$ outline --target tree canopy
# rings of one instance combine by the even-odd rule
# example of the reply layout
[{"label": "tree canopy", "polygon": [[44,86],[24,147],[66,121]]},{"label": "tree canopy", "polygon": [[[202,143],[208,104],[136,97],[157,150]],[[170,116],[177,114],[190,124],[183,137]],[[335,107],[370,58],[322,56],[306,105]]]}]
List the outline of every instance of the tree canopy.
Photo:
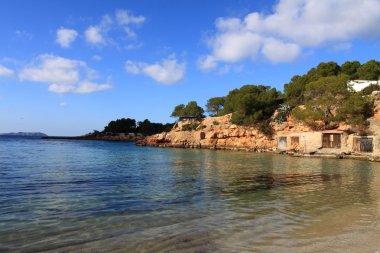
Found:
[{"label": "tree canopy", "polygon": [[304,100],[304,94],[306,86],[306,84],[312,81],[314,81],[318,79],[314,72],[309,72],[308,74],[300,76],[298,75],[293,76],[290,82],[284,85],[285,99],[287,104],[288,104],[293,107],[297,106],[298,105],[303,104]]},{"label": "tree canopy", "polygon": [[214,97],[209,99],[208,100],[206,106],[207,112],[208,112],[210,116],[218,116],[222,110],[223,110],[225,101],[225,97]]},{"label": "tree canopy", "polygon": [[177,105],[174,109],[171,115],[171,117],[188,117],[203,118],[204,116],[204,109],[198,105],[196,101],[190,101],[186,106],[183,104]]},{"label": "tree canopy", "polygon": [[301,75],[296,75],[292,77],[290,82],[284,85],[284,91],[285,95],[286,103],[294,107],[304,104],[305,100],[304,94],[306,89],[306,84],[316,81],[321,78],[333,76],[345,75],[351,80],[357,79],[368,80],[378,80],[380,73],[380,62],[373,60],[371,60],[362,65],[357,61],[348,61],[344,63],[340,66],[335,62],[331,62],[321,63],[315,68],[310,69],[307,74],[300,76]]},{"label": "tree canopy", "polygon": [[274,88],[270,88],[269,86],[257,85],[245,85],[239,89],[235,89],[229,92],[225,100],[223,114],[233,113],[232,118],[232,122],[238,124],[253,124],[266,119],[270,118],[279,105],[283,100],[282,94]]},{"label": "tree canopy", "polygon": [[171,115],[171,117],[183,117],[185,112],[184,109],[185,109],[185,105],[184,104],[180,104],[176,106],[173,111]]},{"label": "tree canopy", "polygon": [[373,60],[371,60],[362,65],[358,68],[357,72],[359,79],[364,80],[379,80],[380,74],[380,62]]},{"label": "tree canopy", "polygon": [[135,119],[129,119],[131,118],[124,119],[126,118],[122,118],[120,119],[115,120],[117,121],[112,121],[104,128],[103,132],[118,133],[135,133],[136,131],[136,123]]},{"label": "tree canopy", "polygon": [[359,68],[361,65],[359,61],[348,61],[343,64],[342,64],[341,68],[341,72],[349,76],[351,80],[357,79],[358,78],[358,74],[357,72]]},{"label": "tree canopy", "polygon": [[316,69],[317,75],[321,77],[335,76],[339,74],[341,69],[339,65],[335,62],[331,61],[329,62],[323,62],[318,65]]},{"label": "tree canopy", "polygon": [[368,118],[372,110],[372,105],[370,99],[357,93],[352,92],[348,89],[347,80],[350,78],[346,75],[340,75],[338,76],[330,76],[321,78],[306,85],[304,96],[305,100],[304,107],[297,107],[293,109],[292,114],[296,119],[303,121],[309,125],[318,128],[326,129],[334,126],[335,123],[344,122],[351,124],[364,124],[366,119]]},{"label": "tree canopy", "polygon": [[[136,125],[136,120],[129,118],[122,118],[109,122],[107,126],[104,128],[103,133],[112,133],[116,134],[121,133],[140,133],[144,135],[151,135],[165,131],[170,131],[174,124],[168,123],[166,124],[150,122],[147,118],[143,121],[139,121]],[[92,134],[97,135],[101,133],[97,131],[94,131]]]},{"label": "tree canopy", "polygon": [[166,132],[170,131],[174,124],[169,123],[165,124],[159,123],[155,123],[151,122],[147,119],[143,120],[145,121],[139,121],[137,125],[137,132],[138,132],[144,135],[152,135],[157,133]]}]

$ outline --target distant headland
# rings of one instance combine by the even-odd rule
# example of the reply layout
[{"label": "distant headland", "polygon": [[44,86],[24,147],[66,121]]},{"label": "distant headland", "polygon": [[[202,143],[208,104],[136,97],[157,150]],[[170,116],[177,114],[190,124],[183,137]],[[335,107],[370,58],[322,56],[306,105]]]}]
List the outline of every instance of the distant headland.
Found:
[{"label": "distant headland", "polygon": [[46,137],[47,135],[43,133],[39,132],[13,132],[11,133],[0,133],[0,136],[4,136],[19,137]]}]

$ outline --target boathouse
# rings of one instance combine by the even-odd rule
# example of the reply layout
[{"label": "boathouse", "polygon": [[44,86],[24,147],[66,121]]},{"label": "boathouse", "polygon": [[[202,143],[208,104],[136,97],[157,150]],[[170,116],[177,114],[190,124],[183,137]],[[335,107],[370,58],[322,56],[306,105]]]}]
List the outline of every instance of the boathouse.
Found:
[{"label": "boathouse", "polygon": [[338,153],[346,151],[351,148],[347,146],[347,135],[344,131],[334,130],[328,130],[330,131],[314,132],[309,132],[293,133],[285,135],[279,135],[277,139],[277,146],[278,150],[285,151],[291,151],[311,153],[312,152],[325,152],[329,153],[334,152],[338,152]]},{"label": "boathouse", "polygon": [[277,135],[277,150],[281,151],[285,151],[307,153],[336,154],[350,153],[357,154],[368,154],[376,156],[380,156],[380,136],[362,136],[351,134],[341,130],[325,130],[327,131],[313,132],[287,133]]}]

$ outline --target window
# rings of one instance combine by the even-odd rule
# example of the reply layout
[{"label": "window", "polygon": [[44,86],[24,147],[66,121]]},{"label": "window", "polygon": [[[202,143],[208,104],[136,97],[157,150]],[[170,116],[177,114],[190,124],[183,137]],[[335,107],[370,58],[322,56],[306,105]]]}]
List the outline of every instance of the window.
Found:
[{"label": "window", "polygon": [[299,136],[292,136],[291,139],[291,145],[292,147],[296,145],[299,145]]}]

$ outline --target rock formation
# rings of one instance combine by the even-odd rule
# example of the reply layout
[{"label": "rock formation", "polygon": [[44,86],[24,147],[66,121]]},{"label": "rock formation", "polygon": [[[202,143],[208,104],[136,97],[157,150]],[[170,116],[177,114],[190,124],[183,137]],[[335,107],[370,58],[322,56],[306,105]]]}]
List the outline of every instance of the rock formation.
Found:
[{"label": "rock formation", "polygon": [[273,135],[269,136],[259,131],[258,127],[248,126],[238,126],[230,122],[232,114],[228,114],[223,116],[207,118],[197,120],[193,119],[178,122],[170,132],[153,135],[146,138],[137,145],[143,145],[165,147],[177,147],[200,148],[223,149],[245,150],[258,151],[274,151],[277,146],[277,141],[276,136],[286,134],[293,132],[305,132],[310,131],[310,128],[302,124],[291,119],[281,124],[272,122],[270,124],[273,129]]},{"label": "rock formation", "polygon": [[[327,134],[326,131],[315,131],[308,126],[300,122],[288,117],[287,122],[282,123],[278,123],[271,121],[270,125],[273,134],[269,136],[262,133],[257,126],[238,126],[230,122],[232,114],[228,114],[220,117],[212,117],[197,120],[193,119],[181,121],[175,124],[171,131],[149,136],[142,140],[137,142],[137,145],[144,145],[162,147],[206,148],[215,149],[226,149],[256,151],[273,151],[278,150],[311,154],[320,153],[341,154],[351,153],[353,150],[355,134],[351,134],[355,129],[350,126],[343,123],[336,126],[336,129],[330,130],[330,134],[340,134],[342,139],[340,149],[322,149],[322,134]],[[380,138],[380,92],[374,92],[372,96],[374,103],[374,116],[369,119],[370,124],[367,130],[367,134],[371,136],[375,150],[370,154],[375,155],[380,155]],[[286,138],[284,148],[280,148],[280,138]]]}]

